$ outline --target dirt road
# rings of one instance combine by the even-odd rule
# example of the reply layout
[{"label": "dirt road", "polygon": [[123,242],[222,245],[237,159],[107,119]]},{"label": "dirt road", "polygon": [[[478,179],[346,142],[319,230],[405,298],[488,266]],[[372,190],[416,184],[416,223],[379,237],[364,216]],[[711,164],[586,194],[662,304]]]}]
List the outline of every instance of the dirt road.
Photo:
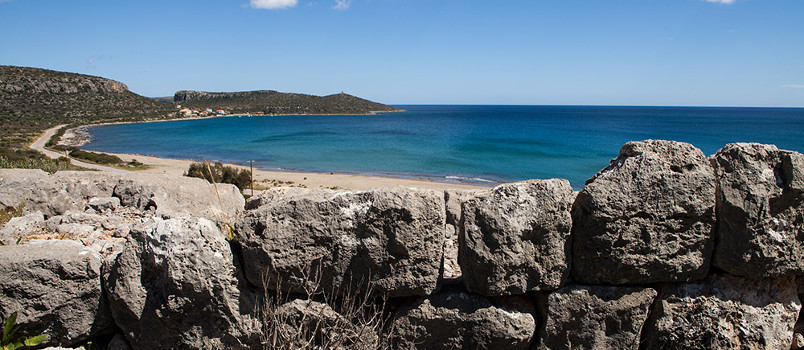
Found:
[{"label": "dirt road", "polygon": [[[29,146],[32,149],[45,154],[48,158],[55,159],[66,156],[67,155],[46,149],[44,147],[47,142],[55,133],[58,130],[67,124],[56,126],[45,131],[43,135]],[[83,162],[72,158],[69,160],[73,165],[85,168],[90,169],[114,172],[127,172],[127,170]]]}]

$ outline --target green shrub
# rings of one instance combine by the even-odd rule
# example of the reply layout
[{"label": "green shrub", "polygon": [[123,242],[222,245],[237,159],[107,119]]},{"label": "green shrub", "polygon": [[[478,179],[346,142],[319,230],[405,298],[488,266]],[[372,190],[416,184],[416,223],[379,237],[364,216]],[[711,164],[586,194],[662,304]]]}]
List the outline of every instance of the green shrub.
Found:
[{"label": "green shrub", "polygon": [[224,166],[220,161],[213,164],[205,163],[197,163],[193,162],[190,166],[185,176],[201,178],[205,179],[210,182],[233,184],[241,190],[248,189],[251,183],[251,171],[244,169],[240,169],[230,166]]},{"label": "green shrub", "polygon": [[101,164],[116,164],[123,163],[122,159],[116,156],[103,153],[98,153],[87,151],[85,151],[75,147],[69,147],[70,153],[69,151],[70,156],[76,158],[89,161],[94,163]]},{"label": "green shrub", "polygon": [[44,147],[55,147],[68,128],[69,127],[65,126],[57,130],[51,137],[47,142]]},{"label": "green shrub", "polygon": [[2,339],[0,339],[0,344],[3,350],[13,350],[25,347],[38,345],[47,340],[50,336],[46,335],[40,335],[28,338],[22,337],[14,338],[14,334],[20,328],[16,324],[17,312],[15,312],[10,315],[8,319],[4,324]]}]

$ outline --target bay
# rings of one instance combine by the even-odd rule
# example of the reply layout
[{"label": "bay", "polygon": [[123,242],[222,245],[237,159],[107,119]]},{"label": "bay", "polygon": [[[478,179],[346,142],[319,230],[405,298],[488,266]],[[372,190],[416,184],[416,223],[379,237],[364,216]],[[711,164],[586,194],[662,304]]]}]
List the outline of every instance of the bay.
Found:
[{"label": "bay", "polygon": [[253,160],[256,167],[277,170],[348,173],[486,183],[552,178],[567,178],[575,189],[580,189],[588,178],[609,164],[624,143],[634,140],[663,139],[690,142],[709,156],[730,142],[755,142],[775,144],[780,148],[804,152],[804,108],[736,108],[593,106],[508,106],[402,105],[397,107],[408,111],[364,116],[319,116],[309,115],[287,116],[235,116],[193,120],[96,126],[88,128],[93,140],[82,147],[94,151],[143,154],[167,158],[218,161],[241,164]]}]

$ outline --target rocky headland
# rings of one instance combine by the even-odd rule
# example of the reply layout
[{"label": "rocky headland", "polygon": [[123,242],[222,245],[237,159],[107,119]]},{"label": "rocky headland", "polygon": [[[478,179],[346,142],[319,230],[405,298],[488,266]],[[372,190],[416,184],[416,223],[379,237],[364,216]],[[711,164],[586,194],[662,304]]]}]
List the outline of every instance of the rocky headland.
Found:
[{"label": "rocky headland", "polygon": [[41,154],[28,150],[28,144],[47,129],[59,125],[67,125],[72,128],[92,124],[141,122],[240,114],[369,114],[377,112],[400,111],[393,107],[343,93],[321,96],[265,90],[244,92],[226,92],[212,93],[196,91],[177,91],[172,101],[161,98],[150,98],[131,92],[126,84],[106,78],[37,68],[0,65],[0,126],[0,158],[13,162],[22,162],[34,158],[42,158]]},{"label": "rocky headland", "polygon": [[185,108],[214,112],[219,111],[229,114],[278,114],[282,115],[295,114],[369,114],[379,112],[395,112],[400,110],[394,107],[364,99],[344,93],[321,96],[293,93],[286,93],[270,90],[258,90],[260,91],[226,92],[179,91],[174,94],[174,103]]},{"label": "rocky headland", "polygon": [[[804,155],[761,144],[729,144],[710,157],[688,143],[648,140],[625,144],[610,165],[591,178],[580,192],[574,192],[566,180],[532,180],[479,190],[379,189],[359,192],[279,187],[245,200],[233,185],[210,184],[201,179],[147,174],[60,172],[50,175],[38,170],[0,170],[0,206],[22,210],[0,229],[0,317],[17,311],[23,335],[50,334],[47,346],[77,347],[92,342],[92,349],[196,348],[200,349],[309,348],[314,347],[428,349],[797,349],[804,346],[804,323],[800,316],[804,282]],[[361,322],[361,313],[349,313],[348,301],[358,298],[366,305],[380,305],[386,323]],[[317,326],[306,343],[287,335],[312,325]]]}]

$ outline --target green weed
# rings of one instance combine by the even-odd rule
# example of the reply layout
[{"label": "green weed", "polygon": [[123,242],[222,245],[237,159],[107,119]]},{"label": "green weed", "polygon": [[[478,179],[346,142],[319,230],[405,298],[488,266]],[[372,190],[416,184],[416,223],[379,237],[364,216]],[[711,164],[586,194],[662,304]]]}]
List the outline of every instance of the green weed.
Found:
[{"label": "green weed", "polygon": [[13,312],[8,318],[4,325],[2,337],[0,344],[3,350],[13,350],[25,347],[38,345],[47,340],[50,337],[47,335],[40,335],[27,338],[22,336],[15,338],[15,334],[19,328],[16,324],[17,312]]},{"label": "green weed", "polygon": [[87,170],[82,168],[77,167],[70,164],[69,159],[63,157],[58,159],[53,160],[44,158],[31,158],[13,159],[1,156],[0,157],[0,168],[25,169],[40,169],[49,173],[54,173],[61,170]]},{"label": "green weed", "polygon": [[0,209],[0,226],[4,225],[13,218],[21,215],[25,206],[24,202],[17,205],[17,207],[9,207]]}]

